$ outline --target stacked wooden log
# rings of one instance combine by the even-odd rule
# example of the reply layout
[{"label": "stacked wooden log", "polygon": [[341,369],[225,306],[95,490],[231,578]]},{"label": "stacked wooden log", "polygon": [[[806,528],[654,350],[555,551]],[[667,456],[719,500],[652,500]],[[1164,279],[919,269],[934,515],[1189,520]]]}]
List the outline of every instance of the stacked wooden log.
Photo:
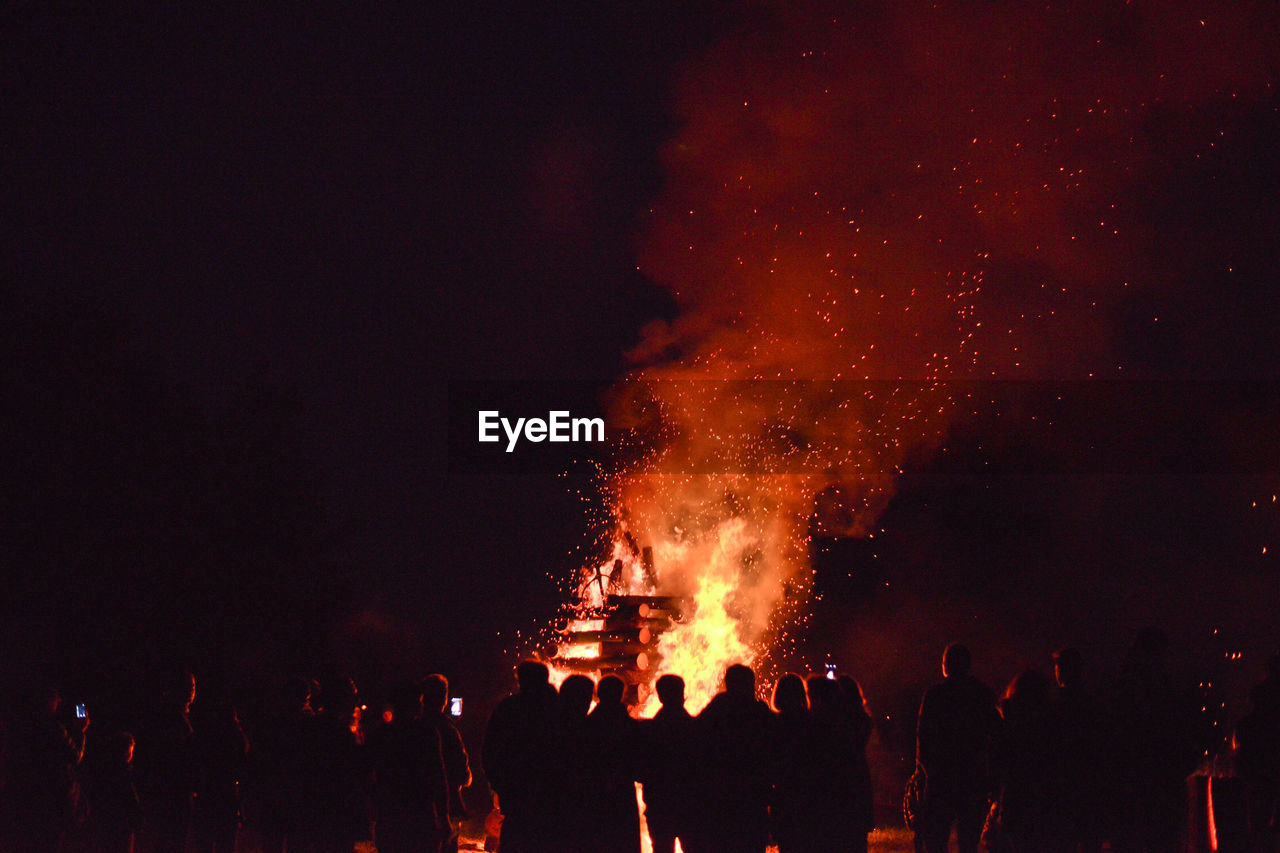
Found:
[{"label": "stacked wooden log", "polygon": [[642,698],[647,688],[657,676],[661,660],[657,647],[659,637],[683,619],[691,604],[690,600],[668,596],[607,595],[603,609],[567,621],[547,653],[557,667],[598,677],[609,674],[617,675],[628,683],[632,701]]}]

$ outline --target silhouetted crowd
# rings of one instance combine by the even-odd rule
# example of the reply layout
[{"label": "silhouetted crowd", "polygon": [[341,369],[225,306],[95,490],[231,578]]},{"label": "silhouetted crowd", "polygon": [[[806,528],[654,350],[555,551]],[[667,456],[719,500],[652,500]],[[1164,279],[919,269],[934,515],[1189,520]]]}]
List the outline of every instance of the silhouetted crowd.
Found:
[{"label": "silhouetted crowd", "polygon": [[[1157,629],[1140,630],[1116,681],[1103,695],[1085,688],[1083,657],[1070,647],[1054,654],[1053,680],[1034,668],[1018,674],[999,698],[971,673],[971,653],[960,643],[947,647],[942,664],[944,680],[927,691],[920,706],[917,728],[916,768],[903,799],[906,817],[922,853],[945,851],[953,828],[961,851],[1100,851],[1173,851],[1187,849],[1277,850],[1280,781],[1280,654],[1268,660],[1268,676],[1252,693],[1252,711],[1237,727],[1227,759],[1230,781],[1240,783],[1247,806],[1231,812],[1243,826],[1216,826],[1200,841],[1184,834],[1193,801],[1187,777],[1208,762],[1210,741],[1197,732],[1199,716],[1175,687],[1166,669],[1167,637]],[[1208,803],[1198,804],[1207,822]],[[1224,842],[1232,831],[1234,847]]]},{"label": "silhouetted crowd", "polygon": [[369,727],[354,683],[339,681],[322,694],[315,682],[299,679],[287,682],[247,735],[233,705],[216,698],[193,707],[197,683],[185,672],[167,686],[161,700],[134,733],[114,731],[94,739],[84,707],[66,715],[57,690],[39,690],[3,721],[0,744],[0,848],[6,851],[124,853],[137,849],[162,853],[234,853],[245,826],[252,830],[266,853],[351,853],[359,842],[375,839],[380,853],[456,850],[457,830],[463,816],[461,790],[472,782],[468,754],[448,713],[449,685],[442,675],[431,675],[419,683],[393,685],[379,718]]},{"label": "silhouetted crowd", "polygon": [[754,672],[738,664],[725,672],[724,689],[695,718],[685,710],[684,680],[668,673],[654,685],[662,707],[652,719],[633,719],[624,703],[625,683],[614,675],[604,676],[596,685],[584,675],[569,675],[556,692],[545,665],[527,661],[517,669],[519,691],[501,703],[490,720],[483,751],[483,767],[502,811],[501,848],[504,853],[551,851],[567,853],[639,853],[640,817],[636,783],[642,784],[645,818],[655,853],[671,853],[678,838],[684,851],[763,851],[771,837],[786,850],[864,850],[873,823],[871,780],[865,748],[873,727],[858,684],[850,678],[784,676],[775,687],[774,710],[757,697]]},{"label": "silhouetted crowd", "polygon": [[[168,684],[159,705],[135,733],[91,734],[87,713],[66,714],[56,690],[39,691],[3,720],[0,743],[0,837],[6,851],[177,851],[233,852],[246,826],[269,852],[348,853],[371,839],[381,853],[456,851],[464,812],[461,791],[473,781],[468,753],[449,713],[449,683],[440,675],[391,687],[373,721],[352,683],[289,682],[247,733],[230,701],[206,700],[192,712],[196,680],[185,672]],[[865,851],[875,820],[872,778],[866,752],[875,727],[859,683],[845,674],[783,675],[765,703],[751,668],[733,664],[724,673],[723,689],[695,717],[685,709],[685,684],[677,674],[662,675],[654,686],[662,708],[650,720],[633,717],[626,684],[616,676],[569,675],[556,689],[545,664],[530,660],[517,666],[517,692],[500,701],[487,724],[481,758],[495,807],[485,822],[488,848],[510,853],[640,853],[642,818],[656,852],[731,853]],[[1189,777],[1206,759],[1195,717],[1165,671],[1167,640],[1157,629],[1140,632],[1115,683],[1096,692],[1086,687],[1084,659],[1072,648],[1054,654],[1052,677],[1032,668],[1017,675],[1000,697],[973,675],[969,649],[952,643],[942,655],[942,680],[924,692],[916,724],[915,768],[902,801],[918,853],[946,851],[953,831],[961,851],[1172,851],[1184,847]],[[1280,658],[1277,654],[1232,735],[1221,797],[1235,797],[1240,827],[1212,827],[1214,849],[1277,850],[1280,780]]]},{"label": "silhouetted crowd", "polygon": [[[784,675],[775,683],[771,706],[758,699],[753,671],[737,664],[726,671],[723,690],[695,717],[684,710],[684,683],[675,675],[663,675],[655,684],[662,708],[652,720],[634,719],[626,712],[623,681],[608,675],[595,684],[581,675],[569,676],[556,692],[544,665],[527,661],[518,670],[519,692],[503,701],[491,720],[483,752],[484,769],[504,815],[501,835],[504,853],[636,853],[640,850],[637,782],[654,853],[671,853],[677,838],[686,853],[760,853],[773,844],[783,853],[866,850],[875,821],[872,781],[866,751],[874,726],[859,685],[850,677]],[[925,691],[916,726],[915,767],[902,802],[919,853],[946,852],[954,831],[960,853],[1018,851],[1176,851],[1192,841],[1184,834],[1191,805],[1188,778],[1208,758],[1197,714],[1166,671],[1167,637],[1154,628],[1140,631],[1115,683],[1097,694],[1086,688],[1081,653],[1068,647],[1053,655],[1053,678],[1033,668],[1019,673],[1000,696],[971,674],[971,653],[961,643],[946,647],[942,664],[943,680]],[[1238,849],[1276,851],[1280,784],[1280,656],[1271,657],[1267,677],[1251,694],[1252,712],[1235,727],[1228,780],[1242,784]],[[1230,827],[1216,825],[1204,847],[1225,841]]]}]

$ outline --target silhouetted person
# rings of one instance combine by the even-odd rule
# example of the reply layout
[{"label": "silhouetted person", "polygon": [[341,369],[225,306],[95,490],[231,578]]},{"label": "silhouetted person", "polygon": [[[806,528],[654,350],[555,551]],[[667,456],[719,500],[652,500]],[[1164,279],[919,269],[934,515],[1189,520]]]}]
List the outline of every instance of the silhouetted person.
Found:
[{"label": "silhouetted person", "polygon": [[833,816],[834,822],[822,821],[820,825],[831,827],[832,831],[823,839],[827,849],[863,853],[867,848],[867,837],[874,827],[874,799],[871,775],[866,752],[874,726],[860,683],[848,675],[841,675],[837,680],[839,694],[836,702],[839,722],[835,747],[830,753],[837,763],[833,776],[837,781],[832,790],[835,797],[834,808],[827,813]]},{"label": "silhouetted person", "polygon": [[315,847],[322,853],[351,853],[358,841],[370,839],[372,835],[367,798],[368,782],[363,752],[363,737],[358,689],[350,679],[340,679],[328,694],[323,712],[316,716],[317,742],[315,761]]},{"label": "silhouetted person", "polygon": [[1271,656],[1267,664],[1268,676],[1250,691],[1251,712],[1237,724],[1234,734],[1234,744],[1236,752],[1236,768],[1244,784],[1250,837],[1254,849],[1261,851],[1275,851],[1280,837],[1280,652]]},{"label": "silhouetted person", "polygon": [[589,833],[590,849],[599,853],[640,853],[639,816],[635,785],[638,778],[639,740],[639,723],[629,715],[624,701],[625,683],[616,676],[608,675],[600,679],[596,687],[597,705],[588,716],[585,725],[586,748],[582,757],[588,775],[587,784],[589,803]]},{"label": "silhouetted person", "polygon": [[1115,801],[1110,787],[1114,785],[1114,774],[1107,771],[1106,762],[1110,760],[1106,722],[1101,706],[1086,690],[1083,683],[1084,661],[1078,649],[1066,648],[1054,653],[1054,671],[1058,689],[1053,705],[1061,742],[1059,767],[1060,793],[1057,820],[1064,844],[1069,848],[1091,853],[1100,849],[1111,805]]},{"label": "silhouetted person", "polygon": [[472,775],[468,754],[459,731],[453,723],[448,712],[449,698],[449,684],[444,675],[432,674],[422,681],[424,719],[436,732],[440,739],[443,758],[448,781],[448,817],[450,834],[442,846],[445,853],[456,851],[458,829],[467,816],[460,791],[472,783]]},{"label": "silhouetted person", "polygon": [[844,676],[844,683],[815,673],[809,677],[807,691],[809,697],[811,742],[805,759],[811,789],[805,849],[827,851],[861,851],[866,849],[866,837],[874,825],[871,783],[865,752],[872,728],[871,718],[865,707],[860,687],[852,678]]},{"label": "silhouetted person", "polygon": [[1050,682],[1046,676],[1033,668],[1019,674],[1008,687],[999,705],[1003,723],[995,736],[992,748],[992,775],[999,806],[998,811],[1002,836],[1016,851],[1049,851],[1059,834],[1057,830],[1061,800],[1059,777],[1060,734],[1052,711]]},{"label": "silhouetted person", "polygon": [[820,759],[817,734],[810,715],[808,693],[804,679],[794,673],[786,673],[776,683],[773,696],[773,709],[777,714],[776,737],[776,763],[773,771],[774,791],[770,812],[772,835],[781,853],[806,852],[814,849],[815,834],[820,786],[825,783],[815,765]]},{"label": "silhouetted person", "polygon": [[989,779],[988,755],[991,737],[1000,723],[994,695],[988,687],[970,674],[971,656],[967,647],[954,642],[944,650],[942,665],[944,681],[928,689],[921,703],[917,725],[917,762],[927,772],[927,787],[923,809],[931,818],[929,825],[916,828],[917,841],[926,853],[945,852],[952,824],[956,826],[960,853],[975,853],[988,809]]},{"label": "silhouetted person", "polygon": [[76,810],[77,768],[84,754],[84,732],[88,724],[88,717],[82,718],[72,734],[58,717],[62,697],[56,690],[48,689],[33,694],[9,732],[8,783],[4,789],[4,823],[10,849],[17,851],[45,851],[55,849],[59,839],[73,824]]},{"label": "silhouetted person", "polygon": [[392,719],[370,733],[368,747],[373,773],[374,835],[378,853],[435,853],[447,836],[448,789],[439,736],[434,728],[422,719],[422,695],[416,684],[402,684],[391,692]]},{"label": "silhouetted person", "polygon": [[150,726],[142,732],[137,746],[144,784],[143,799],[145,822],[155,853],[182,853],[191,823],[193,801],[197,785],[197,770],[193,730],[189,717],[190,708],[196,693],[195,678],[189,673],[183,672],[174,676],[163,693],[161,705]]},{"label": "silhouetted person", "polygon": [[1133,851],[1171,851],[1178,848],[1186,811],[1186,777],[1196,768],[1198,758],[1192,733],[1192,718],[1190,704],[1176,694],[1165,666],[1169,639],[1159,628],[1140,629],[1123,666],[1116,696],[1119,799],[1122,809],[1113,844],[1119,849]]},{"label": "silhouetted person", "polygon": [[558,792],[547,823],[549,848],[560,853],[589,853],[593,850],[590,829],[592,817],[591,783],[592,773],[582,758],[588,742],[587,719],[596,688],[594,682],[586,675],[574,674],[564,679],[559,690],[549,776],[553,790]]},{"label": "silhouetted person", "polygon": [[118,732],[109,737],[100,749],[87,785],[90,810],[88,827],[94,850],[98,853],[133,853],[136,834],[142,826],[142,807],[132,773],[132,767],[135,739],[128,732]]},{"label": "silhouetted person", "polygon": [[688,849],[689,831],[696,817],[695,788],[690,779],[696,770],[691,764],[690,758],[696,746],[695,721],[685,708],[685,682],[678,675],[665,674],[654,685],[662,706],[652,719],[641,721],[641,773],[646,819],[654,853],[672,853],[676,839],[681,839],[683,849]]},{"label": "silhouetted person", "polygon": [[197,777],[192,829],[196,848],[203,853],[234,853],[241,818],[240,784],[245,771],[248,744],[233,706],[227,700],[217,700],[196,714],[193,723]]},{"label": "silhouetted person", "polygon": [[755,676],[750,668],[736,663],[727,668],[724,679],[725,690],[714,697],[697,718],[709,783],[703,793],[707,806],[708,835],[697,848],[724,853],[762,853],[768,841],[768,806],[770,797],[774,719],[771,711],[755,694]]},{"label": "silhouetted person", "polygon": [[311,686],[306,679],[292,678],[283,685],[275,708],[253,729],[249,755],[249,778],[251,785],[246,797],[246,804],[261,835],[264,853],[279,853],[286,849],[293,850],[304,844],[312,812],[309,802],[316,746],[316,718],[310,704]]},{"label": "silhouetted person", "polygon": [[489,721],[482,750],[482,765],[491,788],[497,796],[503,818],[501,841],[503,853],[525,853],[548,850],[549,823],[558,794],[550,783],[547,771],[552,764],[553,732],[555,725],[556,692],[549,682],[547,665],[534,661],[525,661],[516,668],[518,692],[501,700]]}]

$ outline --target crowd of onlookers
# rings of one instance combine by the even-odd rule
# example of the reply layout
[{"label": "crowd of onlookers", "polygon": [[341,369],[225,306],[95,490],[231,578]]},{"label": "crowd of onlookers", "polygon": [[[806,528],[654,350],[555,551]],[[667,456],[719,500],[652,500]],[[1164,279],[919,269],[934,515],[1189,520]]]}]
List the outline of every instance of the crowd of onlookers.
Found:
[{"label": "crowd of onlookers", "polygon": [[501,837],[503,853],[546,851],[609,853],[640,850],[640,819],[636,782],[641,783],[645,820],[655,853],[671,853],[678,838],[684,851],[763,851],[770,838],[784,850],[836,851],[864,845],[873,825],[871,776],[865,752],[873,726],[857,682],[848,677],[784,675],[774,687],[773,708],[757,697],[754,671],[740,664],[727,668],[722,692],[694,717],[685,708],[684,682],[678,675],[662,675],[655,686],[662,708],[650,719],[633,719],[625,703],[626,684],[611,674],[594,683],[584,675],[570,675],[557,691],[549,684],[547,667],[531,660],[517,668],[518,692],[501,703],[490,720],[483,749],[483,766],[503,814]]},{"label": "crowd of onlookers", "polygon": [[299,678],[286,683],[268,708],[258,715],[248,736],[231,702],[214,698],[193,707],[197,682],[185,671],[169,683],[158,706],[141,720],[136,733],[113,731],[96,738],[84,707],[66,710],[56,689],[37,690],[3,720],[0,777],[0,849],[46,853],[59,850],[104,853],[131,851],[229,853],[243,848],[246,828],[266,853],[354,851],[356,843],[374,838],[374,816],[380,851],[447,849],[461,819],[460,790],[471,783],[469,760],[461,737],[446,711],[450,689],[443,675],[392,686],[372,726],[353,682],[339,680],[322,692],[317,683]]},{"label": "crowd of onlookers", "polygon": [[[724,675],[724,689],[695,717],[684,711],[683,682],[673,674],[656,683],[662,707],[652,720],[634,720],[626,712],[621,681],[607,676],[593,686],[597,705],[588,713],[593,690],[590,680],[574,675],[552,690],[544,666],[530,661],[519,668],[520,692],[504,701],[490,723],[483,759],[491,786],[503,804],[505,852],[636,853],[639,849],[634,781],[642,784],[644,812],[655,853],[671,853],[676,837],[685,853],[761,853],[771,843],[782,853],[865,851],[874,822],[873,786],[866,751],[874,725],[858,683],[848,676],[786,674],[776,681],[770,704],[758,698],[752,670],[732,665]],[[1206,743],[1197,730],[1202,716],[1174,686],[1164,666],[1168,639],[1156,628],[1140,631],[1115,684],[1096,691],[1086,687],[1080,652],[1067,647],[1053,655],[1053,676],[1032,668],[1018,674],[999,697],[971,673],[971,653],[960,643],[946,647],[940,682],[924,692],[916,725],[915,768],[903,797],[904,815],[919,852],[942,853],[954,833],[961,853],[1016,851],[1173,851],[1183,849],[1189,802],[1188,778],[1203,761]],[[1276,850],[1280,764],[1280,655],[1269,661],[1269,675],[1251,694],[1252,712],[1237,724],[1233,741],[1234,781],[1242,781],[1246,827],[1235,827],[1255,850]]]},{"label": "crowd of onlookers", "polygon": [[[210,699],[193,708],[196,680],[185,672],[166,686],[163,702],[135,732],[92,732],[83,707],[68,714],[55,690],[37,691],[4,719],[0,749],[0,844],[14,851],[235,851],[249,831],[265,851],[350,851],[371,840],[381,853],[456,850],[464,811],[460,792],[473,780],[467,750],[449,714],[449,687],[443,675],[392,686],[372,720],[352,683],[290,682],[247,734],[230,702]],[[546,665],[530,660],[517,666],[518,691],[499,702],[485,730],[480,760],[495,804],[485,823],[489,845],[508,853],[639,853],[643,821],[656,852],[729,853],[865,851],[876,819],[867,748],[875,726],[858,682],[846,675],[781,676],[766,703],[750,667],[729,666],[720,692],[696,716],[686,711],[683,679],[668,673],[654,683],[661,708],[650,720],[633,717],[634,691],[619,677],[570,675],[555,688]],[[1165,635],[1147,628],[1139,633],[1117,680],[1104,691],[1085,684],[1083,658],[1071,648],[1054,654],[1052,676],[1032,668],[1020,673],[999,696],[972,674],[968,648],[954,643],[943,652],[942,680],[923,694],[916,726],[915,768],[903,797],[904,816],[921,853],[945,852],[953,830],[961,851],[1172,851],[1181,847],[1188,808],[1187,779],[1204,758],[1193,714],[1165,671]],[[1250,693],[1251,711],[1234,726],[1230,756],[1248,849],[1276,852],[1280,776],[1280,655],[1270,658],[1267,677]]]}]

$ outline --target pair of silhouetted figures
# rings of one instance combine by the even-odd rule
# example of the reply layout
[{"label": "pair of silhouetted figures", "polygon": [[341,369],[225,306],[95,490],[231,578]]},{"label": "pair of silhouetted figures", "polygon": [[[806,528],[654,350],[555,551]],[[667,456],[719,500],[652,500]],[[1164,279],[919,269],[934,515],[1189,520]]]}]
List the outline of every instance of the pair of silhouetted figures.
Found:
[{"label": "pair of silhouetted figures", "polygon": [[138,837],[147,851],[181,853],[190,845],[203,853],[234,853],[243,821],[254,829],[267,853],[353,851],[357,842],[375,837],[380,853],[456,850],[456,829],[462,818],[460,790],[472,781],[468,757],[460,735],[447,714],[449,683],[439,674],[391,690],[382,720],[366,737],[354,684],[340,681],[319,707],[317,686],[301,678],[289,683],[271,707],[257,717],[248,738],[231,703],[209,699],[193,707],[196,681],[185,672],[165,690],[162,703],[139,725],[137,738],[120,730],[95,740],[85,716],[68,728],[56,691],[45,691],[4,726],[0,743],[0,849],[46,853],[60,849],[112,853],[132,851]]},{"label": "pair of silhouetted figures", "polygon": [[[1000,698],[972,675],[969,649],[954,643],[943,653],[943,682],[929,689],[921,703],[917,729],[917,769],[908,788],[906,808],[919,852],[945,851],[954,826],[961,853],[977,850],[980,844],[990,851],[1100,851],[1104,845],[1118,851],[1176,851],[1184,848],[1183,830],[1188,813],[1188,777],[1211,751],[1212,739],[1197,738],[1195,697],[1176,691],[1165,667],[1168,640],[1161,631],[1149,628],[1140,631],[1105,702],[1084,689],[1082,656],[1072,648],[1054,653],[1055,690],[1049,678],[1033,668],[1018,674]],[[1280,779],[1280,656],[1271,657],[1268,678],[1253,693],[1254,712],[1238,725],[1234,745],[1236,772],[1248,791],[1249,850],[1277,850],[1277,800]]]},{"label": "pair of silhouetted figures", "polygon": [[544,664],[527,661],[516,670],[520,690],[500,703],[490,720],[483,751],[484,768],[503,814],[501,845],[502,853],[637,853],[640,849],[640,822],[636,783],[642,786],[645,817],[655,853],[671,853],[677,838],[686,853],[762,853],[772,836],[783,851],[863,851],[873,822],[871,779],[864,751],[873,726],[857,684],[850,678],[784,676],[776,685],[773,710],[757,697],[754,672],[736,664],[725,672],[725,688],[694,718],[684,708],[684,683],[677,675],[663,675],[655,686],[662,707],[651,720],[633,719],[624,703],[625,685],[617,676],[604,676],[597,685],[581,674],[567,677],[556,692]]}]

